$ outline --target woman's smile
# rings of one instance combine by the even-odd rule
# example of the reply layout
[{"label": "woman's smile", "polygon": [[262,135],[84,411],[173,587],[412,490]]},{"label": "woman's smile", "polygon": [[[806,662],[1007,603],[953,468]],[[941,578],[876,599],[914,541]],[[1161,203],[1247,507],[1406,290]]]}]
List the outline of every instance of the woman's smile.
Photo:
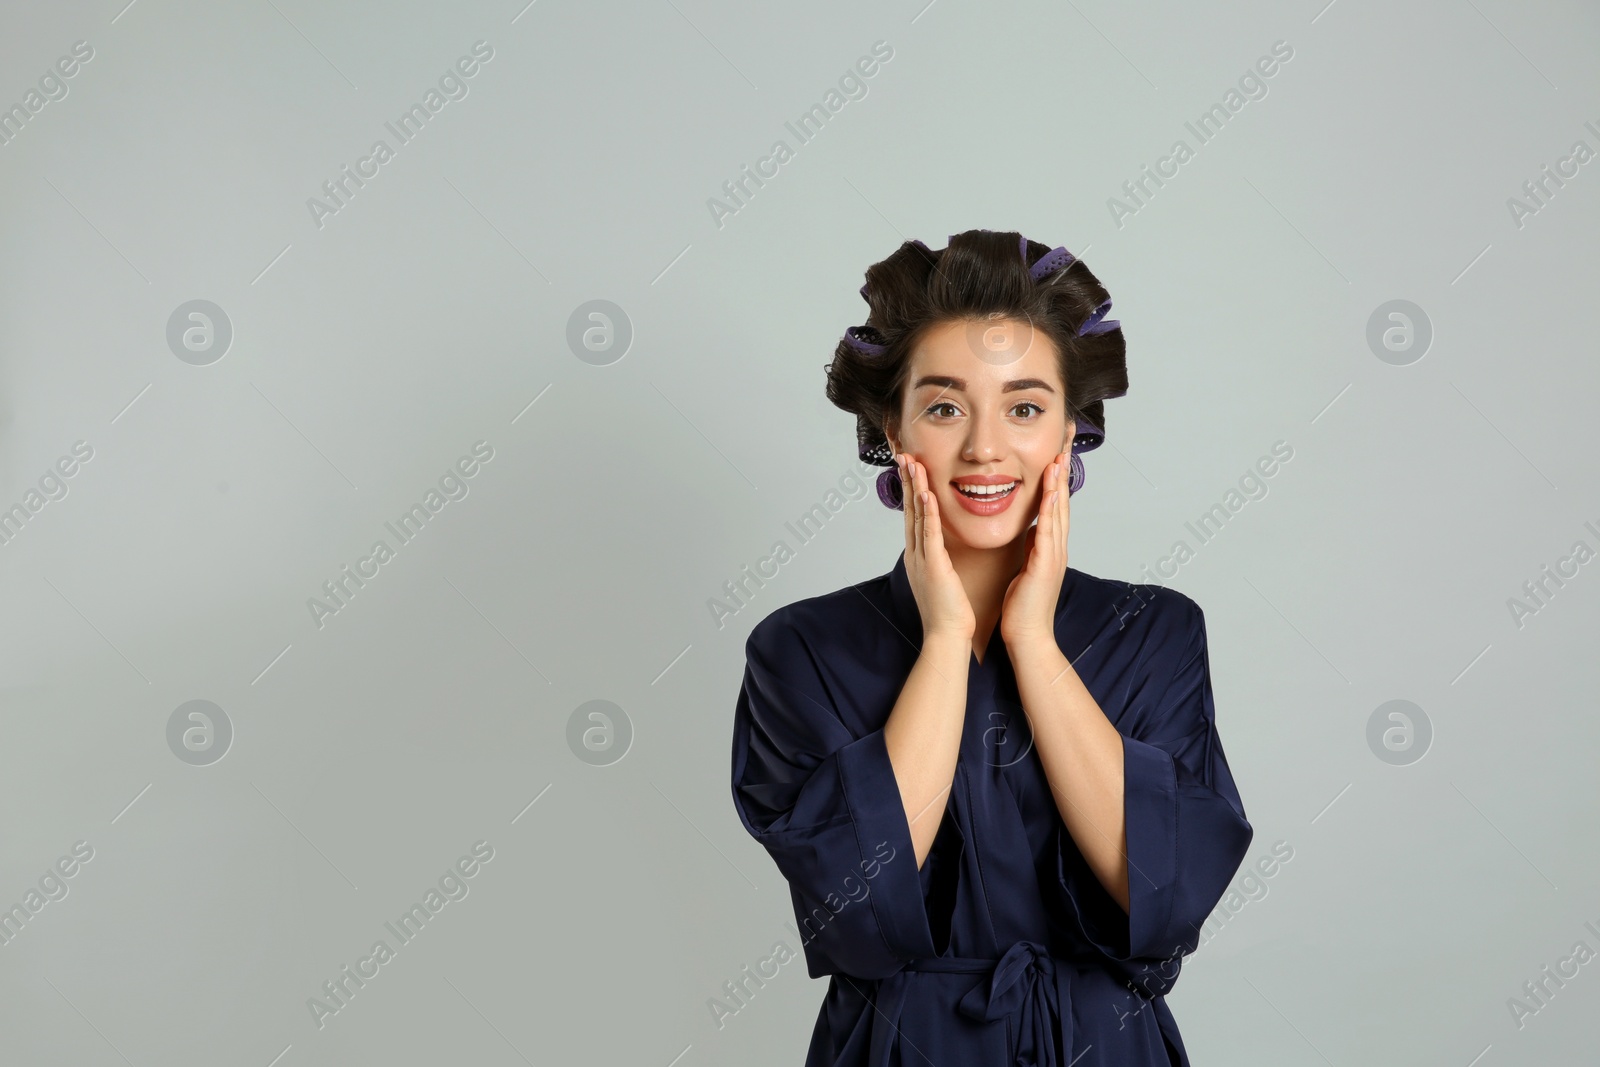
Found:
[{"label": "woman's smile", "polygon": [[1020,480],[1012,476],[992,474],[963,476],[952,480],[951,484],[955,487],[957,500],[966,511],[979,516],[992,516],[1005,511],[1014,499],[1021,484]]}]

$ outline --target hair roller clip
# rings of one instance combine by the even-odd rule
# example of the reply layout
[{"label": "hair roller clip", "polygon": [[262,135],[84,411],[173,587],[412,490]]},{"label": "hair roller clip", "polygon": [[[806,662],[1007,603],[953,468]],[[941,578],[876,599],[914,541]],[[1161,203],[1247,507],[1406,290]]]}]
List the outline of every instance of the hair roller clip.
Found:
[{"label": "hair roller clip", "polygon": [[1072,450],[1074,454],[1093,450],[1097,448],[1104,442],[1105,434],[1103,430],[1080,415],[1075,422],[1075,432],[1072,444]]},{"label": "hair roller clip", "polygon": [[869,326],[851,326],[846,329],[843,340],[868,355],[875,356],[883,356],[887,350],[887,346],[866,340],[863,332],[871,329],[875,335],[877,330]]},{"label": "hair roller clip", "polygon": [[858,448],[858,456],[862,462],[882,466],[894,466],[894,461],[892,449],[886,439],[880,439],[876,444],[872,445],[861,444]]},{"label": "hair roller clip", "polygon": [[1112,300],[1108,297],[1097,306],[1094,311],[1077,331],[1077,336],[1097,335],[1107,333],[1120,328],[1120,320],[1101,320],[1111,310]]},{"label": "hair roller clip", "polygon": [[895,510],[903,510],[903,489],[898,469],[891,469],[881,472],[876,481],[877,492],[881,503],[888,508]]},{"label": "hair roller clip", "polygon": [[[1030,269],[1030,274],[1033,280],[1037,282],[1069,266],[1076,261],[1076,257],[1063,246],[1059,246],[1044,254]],[[1027,252],[1027,239],[1022,237],[1020,243],[1023,260],[1026,264]]]},{"label": "hair roller clip", "polygon": [[1076,493],[1083,485],[1086,478],[1086,474],[1083,462],[1075,452],[1070,458],[1068,484],[1069,496]]},{"label": "hair roller clip", "polygon": [[1080,454],[1095,449],[1103,443],[1105,435],[1102,429],[1081,416],[1076,420],[1074,436],[1071,447],[1068,484],[1069,496],[1081,489],[1086,479],[1086,470]]}]

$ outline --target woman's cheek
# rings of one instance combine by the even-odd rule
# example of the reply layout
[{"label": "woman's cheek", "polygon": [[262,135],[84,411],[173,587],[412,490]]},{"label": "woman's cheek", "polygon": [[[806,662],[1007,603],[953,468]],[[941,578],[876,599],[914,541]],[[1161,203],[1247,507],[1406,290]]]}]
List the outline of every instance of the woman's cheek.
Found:
[{"label": "woman's cheek", "polygon": [[1046,490],[1042,483],[1042,477],[1035,475],[1031,481],[1031,487],[1027,497],[1029,507],[1026,511],[1030,521],[1038,515]]}]

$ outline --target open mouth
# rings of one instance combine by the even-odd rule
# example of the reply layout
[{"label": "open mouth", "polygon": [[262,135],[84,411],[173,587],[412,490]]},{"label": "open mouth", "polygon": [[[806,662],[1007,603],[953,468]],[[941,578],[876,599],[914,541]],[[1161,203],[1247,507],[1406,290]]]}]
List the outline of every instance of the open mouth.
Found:
[{"label": "open mouth", "polygon": [[956,485],[957,491],[970,499],[982,501],[997,500],[1014,492],[1018,484],[1015,480],[1011,482],[997,485]]}]

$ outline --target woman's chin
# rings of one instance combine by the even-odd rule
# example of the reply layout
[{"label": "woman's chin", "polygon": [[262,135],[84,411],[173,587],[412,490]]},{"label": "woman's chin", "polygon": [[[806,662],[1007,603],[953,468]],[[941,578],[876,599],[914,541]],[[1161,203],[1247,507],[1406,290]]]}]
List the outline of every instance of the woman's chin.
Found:
[{"label": "woman's chin", "polygon": [[953,521],[945,523],[945,538],[948,543],[974,550],[998,549],[1012,544],[1023,531],[1016,518],[1007,514],[985,517],[962,514]]}]

